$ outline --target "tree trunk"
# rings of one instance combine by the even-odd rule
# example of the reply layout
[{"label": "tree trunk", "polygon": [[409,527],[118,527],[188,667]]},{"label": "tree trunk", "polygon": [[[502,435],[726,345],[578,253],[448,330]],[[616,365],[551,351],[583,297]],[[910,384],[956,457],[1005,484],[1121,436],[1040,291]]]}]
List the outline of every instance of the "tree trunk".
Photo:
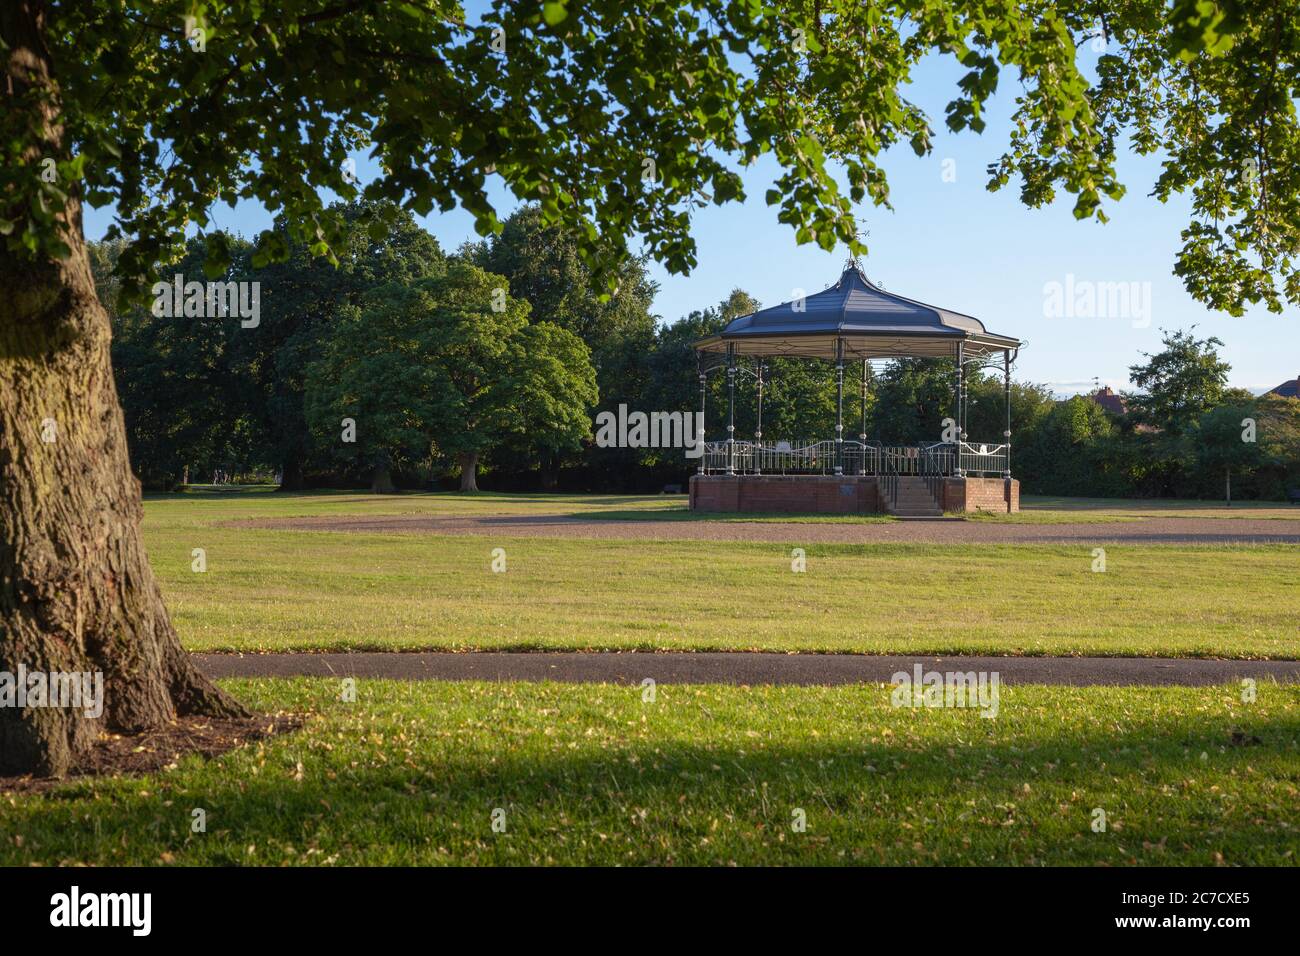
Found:
[{"label": "tree trunk", "polygon": [[[110,322],[97,298],[84,244],[79,203],[73,198],[59,227],[70,254],[62,260],[34,259],[0,248],[0,456],[0,671],[103,673],[103,714],[97,721],[74,707],[0,707],[0,773],[66,774],[101,728],[131,734],[161,727],[179,714],[244,715],[244,709],[208,681],[191,663],[169,620],[140,538],[141,489],[129,466],[124,425],[109,360]],[[24,117],[47,131],[44,155],[65,156],[57,123],[57,98],[44,39],[43,3],[15,0],[0,11],[0,38],[13,51],[6,68],[8,83],[0,88],[7,111],[33,86],[54,94],[40,116]],[[28,156],[35,175],[37,155]]]},{"label": "tree trunk", "polygon": [[479,490],[476,481],[478,452],[466,452],[457,455],[461,470],[460,492],[475,492]]},{"label": "tree trunk", "polygon": [[282,465],[281,481],[277,490],[282,491],[300,491],[304,486],[304,478],[301,457],[295,452],[287,455]]},{"label": "tree trunk", "polygon": [[540,481],[542,490],[548,492],[554,492],[558,484],[559,456],[549,450],[542,452],[540,460]]},{"label": "tree trunk", "polygon": [[391,479],[391,474],[387,465],[376,465],[373,471],[372,477],[371,492],[377,494],[395,494],[397,490]]}]

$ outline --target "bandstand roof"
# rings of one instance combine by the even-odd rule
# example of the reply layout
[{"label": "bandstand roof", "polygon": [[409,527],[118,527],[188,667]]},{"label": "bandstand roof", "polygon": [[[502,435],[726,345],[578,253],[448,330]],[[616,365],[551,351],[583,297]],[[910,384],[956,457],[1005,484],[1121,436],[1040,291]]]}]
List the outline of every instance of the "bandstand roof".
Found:
[{"label": "bandstand roof", "polygon": [[979,319],[889,293],[869,282],[856,263],[849,263],[835,285],[819,293],[804,297],[802,311],[792,301],[734,319],[720,334],[696,343],[697,350],[722,353],[732,344],[739,355],[835,358],[837,340],[843,339],[846,359],[912,357],[956,358],[958,343],[963,343],[966,355],[988,354],[1018,349],[1021,343],[1018,339],[989,332]]}]

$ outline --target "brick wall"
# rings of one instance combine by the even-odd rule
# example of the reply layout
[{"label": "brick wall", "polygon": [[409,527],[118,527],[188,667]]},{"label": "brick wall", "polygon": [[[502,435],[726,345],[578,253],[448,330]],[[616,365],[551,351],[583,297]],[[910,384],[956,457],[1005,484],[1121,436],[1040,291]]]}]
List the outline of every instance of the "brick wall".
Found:
[{"label": "brick wall", "polygon": [[689,490],[690,509],[703,512],[771,512],[843,514],[875,513],[880,510],[877,480],[873,477],[847,476],[747,476],[698,475],[690,477]]},{"label": "brick wall", "polygon": [[[945,511],[961,513],[983,510],[1006,513],[1006,499],[1005,480],[1001,478],[944,478],[943,492],[944,496],[943,506]],[[1011,480],[1011,512],[1018,512],[1020,508],[1018,479]]]},{"label": "brick wall", "polygon": [[[882,510],[877,479],[873,477],[845,476],[753,476],[695,475],[690,478],[689,489],[690,509],[702,512],[755,512],[822,513],[826,514],[877,513]],[[945,511],[959,513],[978,510],[1006,512],[1004,478],[944,478],[942,504]],[[1012,512],[1020,511],[1019,481],[1011,481]]]}]

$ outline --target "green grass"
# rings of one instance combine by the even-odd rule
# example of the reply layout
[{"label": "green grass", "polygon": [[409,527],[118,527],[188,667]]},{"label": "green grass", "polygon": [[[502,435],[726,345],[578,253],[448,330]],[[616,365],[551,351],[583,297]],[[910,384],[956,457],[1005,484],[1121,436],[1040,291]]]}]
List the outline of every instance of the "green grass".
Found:
[{"label": "green grass", "polygon": [[982,518],[992,517],[1001,520],[1033,522],[1045,519],[1062,522],[1122,521],[1149,518],[1191,518],[1300,520],[1300,507],[1281,502],[1259,501],[1240,501],[1227,508],[1223,502],[1174,499],[1117,499],[1022,496],[1022,511],[1016,515],[978,515]]},{"label": "green grass", "polygon": [[[998,717],[984,720],[977,711],[893,708],[882,685],[829,688],[659,687],[651,704],[637,687],[359,681],[357,703],[341,703],[337,680],[231,681],[225,686],[260,710],[312,711],[304,729],[209,761],[185,757],[174,769],[146,778],[75,781],[42,795],[0,796],[0,865],[55,864],[955,864],[1294,865],[1300,842],[1300,688],[1260,683],[1257,701],[1245,705],[1237,688],[1002,688]],[[191,833],[192,809],[206,811],[207,833]],[[1092,832],[1095,808],[1107,812],[1108,830]],[[806,833],[791,828],[796,807],[806,812]],[[505,833],[490,827],[495,808],[505,810]],[[1258,745],[1233,746],[1233,731]]]},{"label": "green grass", "polygon": [[164,520],[185,520],[207,515],[213,519],[351,515],[362,516],[404,515],[478,516],[547,514],[586,515],[609,511],[685,511],[685,495],[648,495],[538,494],[482,492],[467,494],[444,492],[410,492],[391,495],[378,495],[354,491],[315,490],[298,493],[277,493],[272,486],[193,486],[179,493],[145,495],[146,511]]},{"label": "green grass", "polygon": [[963,513],[946,513],[951,517],[958,517],[968,521],[1002,524],[1032,524],[1037,525],[1139,523],[1152,516],[1109,512],[1071,511],[1046,509],[1040,510],[1029,508],[1010,514],[1002,512],[982,511]]},{"label": "green grass", "polygon": [[[195,650],[270,651],[364,649],[636,649],[1300,657],[1300,585],[1293,546],[1224,547],[1106,546],[1108,572],[1093,574],[1091,546],[1033,545],[807,544],[794,532],[785,544],[353,533],[248,529],[223,526],[234,519],[295,514],[383,514],[400,507],[430,514],[497,508],[502,513],[555,513],[554,498],[471,498],[443,495],[404,496],[236,494],[204,497],[186,495],[146,502],[145,539],[175,623],[186,646]],[[662,506],[660,498],[570,498],[570,508],[631,510]],[[806,549],[807,573],[791,573],[791,550]],[[207,573],[190,571],[193,548],[206,549]],[[505,548],[507,572],[491,573],[491,551]]]}]

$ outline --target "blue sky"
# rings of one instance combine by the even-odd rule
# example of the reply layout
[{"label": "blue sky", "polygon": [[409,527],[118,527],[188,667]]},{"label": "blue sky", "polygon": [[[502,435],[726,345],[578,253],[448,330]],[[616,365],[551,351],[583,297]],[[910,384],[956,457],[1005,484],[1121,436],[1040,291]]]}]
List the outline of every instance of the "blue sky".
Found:
[{"label": "blue sky", "polygon": [[[892,150],[883,160],[891,185],[892,212],[864,204],[857,213],[869,230],[865,273],[890,291],[979,317],[992,330],[1028,341],[1014,372],[1018,379],[1046,383],[1063,396],[1090,389],[1094,380],[1128,389],[1128,367],[1159,346],[1160,328],[1197,328],[1197,336],[1215,335],[1225,343],[1220,353],[1233,365],[1229,383],[1259,392],[1300,374],[1300,310],[1291,307],[1279,317],[1259,307],[1238,318],[1210,311],[1189,297],[1172,270],[1189,207],[1183,199],[1161,204],[1147,195],[1159,173],[1158,159],[1123,155],[1118,169],[1129,195],[1107,206],[1108,224],[1074,220],[1068,194],[1046,209],[1029,211],[1020,204],[1014,181],[998,194],[985,190],[985,166],[997,159],[1006,143],[1016,83],[1006,83],[991,107],[985,133],[950,135],[943,123],[943,105],[950,99],[961,69],[950,62],[927,62],[908,94],[929,113],[936,134],[932,155],[918,159],[906,145]],[[650,272],[661,288],[653,309],[666,322],[723,299],[734,287],[744,288],[767,306],[791,299],[797,289],[818,292],[836,280],[846,255],[795,244],[792,230],[779,222],[762,197],[776,174],[775,164],[765,160],[744,172],[748,201],[700,210],[692,226],[700,263],[690,276],[676,276],[653,264]],[[1068,281],[1150,284],[1150,316],[1110,317],[1047,317],[1044,286]],[[449,252],[474,235],[472,217],[458,210],[420,220]],[[216,224],[251,237],[270,224],[271,217],[260,207],[247,203],[213,210]],[[99,209],[86,214],[87,236],[99,239],[111,221],[111,209]],[[500,189],[493,196],[503,217],[517,204]],[[362,183],[375,168],[361,155],[356,157]],[[956,181],[945,181],[945,167]]]}]

